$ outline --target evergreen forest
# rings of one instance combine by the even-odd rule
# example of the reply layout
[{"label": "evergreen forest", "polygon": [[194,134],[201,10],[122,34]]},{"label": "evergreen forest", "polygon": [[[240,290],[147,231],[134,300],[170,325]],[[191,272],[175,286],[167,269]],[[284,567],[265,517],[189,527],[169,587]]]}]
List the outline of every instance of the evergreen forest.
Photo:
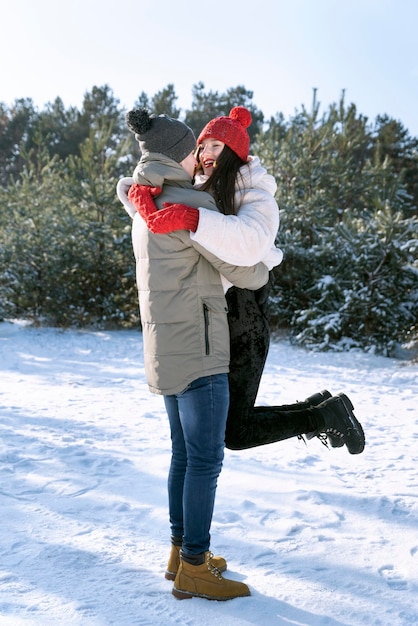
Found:
[{"label": "evergreen forest", "polygon": [[[210,118],[228,114],[232,106],[243,105],[252,112],[253,122],[250,128],[251,154],[257,155],[278,184],[276,199],[280,209],[280,226],[276,242],[284,252],[284,262],[271,273],[272,288],[268,306],[272,331],[310,349],[337,350],[361,349],[389,356],[407,356],[418,345],[418,140],[397,120],[383,114],[370,121],[340,94],[340,100],[323,111],[315,89],[309,111],[302,105],[288,120],[279,112],[268,120],[253,102],[253,93],[240,85],[222,93],[206,90],[202,82],[193,86],[191,110],[178,110],[174,84],[151,96],[142,92],[132,107],[145,106],[152,112],[182,119],[197,135]],[[23,319],[64,328],[134,328],[140,326],[130,229],[131,221],[114,192],[118,178],[131,175],[140,156],[138,144],[125,125],[125,111],[107,84],[85,93],[81,108],[65,107],[59,96],[40,111],[30,98],[16,100],[11,106],[0,102],[0,319]]]}]

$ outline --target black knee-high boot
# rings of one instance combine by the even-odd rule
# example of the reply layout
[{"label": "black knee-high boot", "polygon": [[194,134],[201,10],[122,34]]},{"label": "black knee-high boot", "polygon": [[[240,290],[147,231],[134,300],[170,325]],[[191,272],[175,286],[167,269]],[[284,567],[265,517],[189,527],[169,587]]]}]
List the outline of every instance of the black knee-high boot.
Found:
[{"label": "black knee-high boot", "polygon": [[346,394],[339,394],[328,399],[318,405],[299,410],[283,410],[281,406],[269,407],[256,407],[248,413],[245,419],[235,420],[229,432],[227,447],[231,449],[244,449],[281,441],[292,437],[309,433],[316,435],[323,434],[334,438],[347,446],[348,451],[352,454],[358,454],[363,451],[365,443],[364,433],[361,425],[356,418],[353,412],[353,406]]}]

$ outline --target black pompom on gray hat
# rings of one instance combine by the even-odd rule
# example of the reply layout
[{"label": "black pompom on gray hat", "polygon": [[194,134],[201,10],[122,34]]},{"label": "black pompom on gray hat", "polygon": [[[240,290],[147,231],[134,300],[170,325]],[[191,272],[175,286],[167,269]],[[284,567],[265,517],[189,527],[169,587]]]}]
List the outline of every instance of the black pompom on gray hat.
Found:
[{"label": "black pompom on gray hat", "polygon": [[150,115],[147,109],[140,108],[135,110],[129,111],[126,115],[126,120],[128,128],[134,133],[139,145],[142,154],[149,152],[161,153],[179,163],[189,155],[196,148],[196,140],[192,130],[185,124],[179,120],[163,115]]}]

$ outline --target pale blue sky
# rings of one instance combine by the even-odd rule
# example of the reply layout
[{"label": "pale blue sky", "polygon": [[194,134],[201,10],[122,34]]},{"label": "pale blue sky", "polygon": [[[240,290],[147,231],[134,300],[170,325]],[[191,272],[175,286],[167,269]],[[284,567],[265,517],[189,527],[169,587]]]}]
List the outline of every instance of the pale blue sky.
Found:
[{"label": "pale blue sky", "polygon": [[122,106],[131,108],[142,90],[150,96],[172,83],[178,96],[177,106],[183,109],[191,106],[193,84],[203,81],[206,89],[221,92],[240,84],[254,92],[253,102],[267,117],[281,111],[287,118],[303,105],[310,108],[313,88],[317,87],[322,109],[339,100],[342,89],[346,90],[346,103],[353,102],[361,113],[373,121],[377,115],[386,113],[402,122],[413,136],[418,136],[418,2],[414,0],[260,0],[249,3],[235,0],[214,0],[206,5],[180,0],[173,2],[166,0],[71,0],[65,3],[54,0],[6,0],[1,16],[2,32],[0,39],[0,101],[9,105],[17,98],[30,97],[39,108],[60,95],[65,105],[81,106],[83,95],[94,86],[109,85]]}]

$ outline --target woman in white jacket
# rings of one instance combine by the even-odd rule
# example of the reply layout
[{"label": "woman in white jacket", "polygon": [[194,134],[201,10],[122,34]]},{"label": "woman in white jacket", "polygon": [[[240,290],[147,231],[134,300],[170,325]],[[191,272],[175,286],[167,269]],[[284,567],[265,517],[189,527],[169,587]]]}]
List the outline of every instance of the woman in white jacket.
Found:
[{"label": "woman in white jacket", "polygon": [[[279,211],[274,196],[277,187],[274,179],[262,166],[259,159],[248,155],[250,141],[247,129],[251,122],[251,113],[245,107],[234,107],[228,116],[217,117],[207,124],[198,137],[198,157],[201,168],[196,174],[195,185],[212,194],[221,213],[179,204],[173,204],[157,211],[148,188],[134,184],[129,191],[129,200],[140,213],[153,233],[162,234],[184,229],[189,230],[192,239],[221,259],[239,266],[250,266],[262,260],[271,269],[282,261],[283,254],[274,244],[279,224]],[[305,434],[310,438],[314,436],[327,436],[332,447],[340,447],[346,444],[350,453],[357,454],[364,450],[364,433],[352,410],[353,406],[345,393],[332,397],[328,391],[319,392],[304,401],[290,405],[254,407],[269,347],[270,331],[266,313],[266,306],[269,293],[268,285],[257,291],[237,288],[224,281],[227,302],[231,352],[229,377],[230,399],[225,441],[229,449],[243,449],[266,444]],[[333,415],[333,428],[329,428],[325,422],[319,429],[313,418],[318,408]],[[124,179],[119,183],[120,197],[129,211],[125,189],[132,179]]]}]

